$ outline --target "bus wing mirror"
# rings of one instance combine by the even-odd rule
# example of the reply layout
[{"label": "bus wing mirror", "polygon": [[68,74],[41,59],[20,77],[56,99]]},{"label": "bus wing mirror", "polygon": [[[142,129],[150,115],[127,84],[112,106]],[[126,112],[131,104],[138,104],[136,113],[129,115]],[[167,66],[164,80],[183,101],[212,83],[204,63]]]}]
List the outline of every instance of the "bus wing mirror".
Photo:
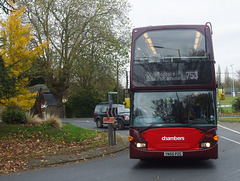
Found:
[{"label": "bus wing mirror", "polygon": [[123,102],[125,108],[130,108],[130,98],[125,98],[125,102]]},{"label": "bus wing mirror", "polygon": [[219,100],[225,100],[225,90],[223,89],[219,89],[218,92]]}]

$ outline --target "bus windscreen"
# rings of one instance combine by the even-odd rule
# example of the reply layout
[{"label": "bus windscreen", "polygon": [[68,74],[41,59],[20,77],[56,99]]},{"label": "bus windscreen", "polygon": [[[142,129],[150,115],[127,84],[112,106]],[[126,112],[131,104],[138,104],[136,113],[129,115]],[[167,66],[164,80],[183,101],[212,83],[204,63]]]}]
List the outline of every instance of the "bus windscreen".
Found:
[{"label": "bus windscreen", "polygon": [[213,95],[213,91],[170,91],[166,92],[135,92],[133,98],[134,102],[133,102],[132,125],[135,127],[146,127],[150,126],[159,127],[164,127],[191,126],[203,126],[216,125],[216,120],[215,105]]}]

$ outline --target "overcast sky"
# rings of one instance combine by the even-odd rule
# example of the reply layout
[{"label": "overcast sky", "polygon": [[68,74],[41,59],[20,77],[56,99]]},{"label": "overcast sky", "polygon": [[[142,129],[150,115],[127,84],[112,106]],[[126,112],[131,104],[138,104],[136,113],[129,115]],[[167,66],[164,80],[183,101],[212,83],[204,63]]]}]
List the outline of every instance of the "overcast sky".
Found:
[{"label": "overcast sky", "polygon": [[153,25],[151,26],[162,25],[189,24],[204,24],[207,22],[211,22],[213,27],[213,43],[216,66],[220,65],[223,74],[225,70],[227,66],[230,74],[232,70],[231,64],[234,64],[233,68],[233,72],[236,72],[236,70],[240,70],[240,0],[203,0],[199,1],[191,0],[128,0],[132,6],[132,10],[130,13],[130,18],[134,27],[139,27]]}]

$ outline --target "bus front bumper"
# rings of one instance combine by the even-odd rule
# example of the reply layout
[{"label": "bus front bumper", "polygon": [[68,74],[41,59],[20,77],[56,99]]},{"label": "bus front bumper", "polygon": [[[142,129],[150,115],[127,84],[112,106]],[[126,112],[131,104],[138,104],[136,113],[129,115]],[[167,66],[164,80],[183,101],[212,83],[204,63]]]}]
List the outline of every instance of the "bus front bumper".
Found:
[{"label": "bus front bumper", "polygon": [[161,158],[191,158],[210,159],[217,159],[218,157],[218,144],[215,144],[213,147],[205,149],[193,150],[186,150],[180,151],[182,150],[176,151],[155,151],[149,150],[146,148],[137,148],[132,144],[130,144],[130,158],[133,159],[142,159]]}]

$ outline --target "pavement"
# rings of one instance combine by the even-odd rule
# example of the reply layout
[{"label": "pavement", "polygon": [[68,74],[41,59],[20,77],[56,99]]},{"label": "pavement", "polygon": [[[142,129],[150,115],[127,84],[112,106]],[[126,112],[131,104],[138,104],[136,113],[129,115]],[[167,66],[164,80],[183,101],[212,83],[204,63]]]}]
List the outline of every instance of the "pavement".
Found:
[{"label": "pavement", "polygon": [[44,156],[44,158],[30,160],[30,168],[36,168],[50,166],[54,166],[54,165],[70,163],[88,160],[91,159],[98,158],[110,155],[112,155],[125,150],[128,149],[129,146],[128,135],[118,134],[117,144],[113,146],[105,148],[95,148],[82,152],[79,154],[66,154],[52,155],[48,155]]}]

